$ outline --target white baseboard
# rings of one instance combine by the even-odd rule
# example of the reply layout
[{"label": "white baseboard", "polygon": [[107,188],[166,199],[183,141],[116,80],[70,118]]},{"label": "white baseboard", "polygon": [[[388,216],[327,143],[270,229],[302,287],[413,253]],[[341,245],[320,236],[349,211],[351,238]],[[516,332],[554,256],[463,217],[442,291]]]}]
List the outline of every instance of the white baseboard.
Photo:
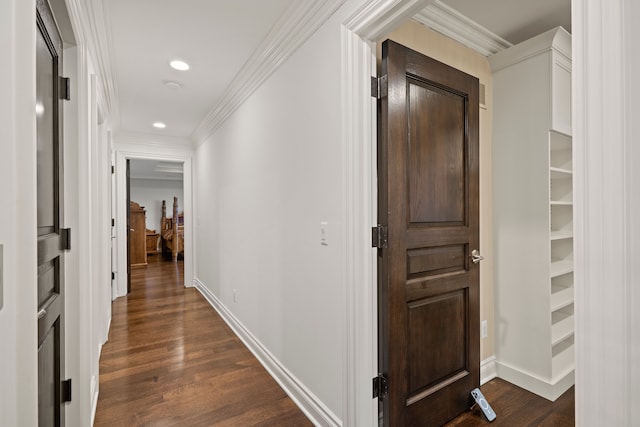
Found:
[{"label": "white baseboard", "polygon": [[93,426],[94,425],[97,408],[99,394],[97,380],[95,376],[93,376],[91,380],[91,386],[90,384],[91,390],[91,425]]},{"label": "white baseboard", "polygon": [[482,361],[481,360],[480,373],[480,384],[483,385],[493,379],[497,377],[496,360],[496,356],[492,356]]},{"label": "white baseboard", "polygon": [[299,380],[290,372],[260,342],[224,305],[198,278],[194,278],[195,287],[207,300],[240,339],[254,355],[267,371],[310,420],[315,426],[324,427],[338,427],[343,425],[340,419],[334,414]]},{"label": "white baseboard", "polygon": [[549,381],[536,375],[496,360],[497,376],[505,380],[551,401],[554,401],[572,386],[575,382],[574,370],[570,370],[560,377],[554,382]]}]

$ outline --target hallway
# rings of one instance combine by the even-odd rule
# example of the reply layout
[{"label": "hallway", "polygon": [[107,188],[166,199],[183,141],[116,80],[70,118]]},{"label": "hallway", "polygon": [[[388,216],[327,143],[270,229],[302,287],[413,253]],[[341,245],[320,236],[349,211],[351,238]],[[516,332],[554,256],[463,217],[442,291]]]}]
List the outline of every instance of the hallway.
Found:
[{"label": "hallway", "polygon": [[100,389],[95,426],[264,426],[268,425],[289,426],[312,425],[196,289],[182,287],[183,263],[163,262],[160,256],[153,256],[145,269],[132,270],[131,294],[112,303],[113,317],[108,341],[103,347],[100,362]]}]

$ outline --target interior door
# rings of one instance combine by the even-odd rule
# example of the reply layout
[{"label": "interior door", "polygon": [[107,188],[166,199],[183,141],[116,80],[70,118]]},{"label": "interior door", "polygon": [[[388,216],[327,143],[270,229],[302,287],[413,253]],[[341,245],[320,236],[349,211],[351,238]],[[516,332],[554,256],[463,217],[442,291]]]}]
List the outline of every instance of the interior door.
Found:
[{"label": "interior door", "polygon": [[379,105],[378,170],[378,216],[381,225],[387,228],[388,245],[379,251],[379,370],[388,379],[388,395],[380,400],[385,426],[436,426],[445,423],[470,407],[470,391],[479,385],[479,266],[472,261],[471,252],[479,247],[479,169],[478,165],[479,81],[473,77],[391,41],[383,42],[382,93]]},{"label": "interior door", "polygon": [[36,81],[37,163],[37,217],[38,285],[37,299],[38,314],[38,411],[39,426],[64,426],[64,417],[62,379],[64,375],[64,305],[63,250],[66,245],[64,231],[61,226],[63,208],[62,127],[62,114],[60,74],[62,67],[62,43],[47,2],[43,0],[37,0]]}]

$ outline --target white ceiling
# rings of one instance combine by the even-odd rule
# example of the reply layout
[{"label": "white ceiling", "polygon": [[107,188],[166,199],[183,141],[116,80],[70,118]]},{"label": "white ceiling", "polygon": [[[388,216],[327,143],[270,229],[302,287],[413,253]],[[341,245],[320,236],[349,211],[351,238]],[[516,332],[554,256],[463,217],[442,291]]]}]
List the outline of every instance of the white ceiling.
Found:
[{"label": "white ceiling", "polygon": [[[187,138],[216,103],[239,70],[293,0],[104,0],[110,26],[113,63],[118,97],[121,129],[130,132],[154,133]],[[168,63],[174,59],[182,59],[192,67],[184,72],[173,70]],[[151,126],[156,121],[163,122],[168,126],[160,132]],[[183,88],[172,89],[164,84],[168,81],[178,82]]]},{"label": "white ceiling", "polygon": [[[104,0],[111,63],[116,91],[119,131],[190,138],[211,112],[220,104],[227,88],[251,58],[264,53],[257,51],[273,29],[286,22],[283,17],[291,18],[294,8],[306,8],[313,12],[314,0]],[[447,5],[455,9],[499,36],[514,44],[559,25],[570,31],[570,0],[441,0]],[[181,59],[190,64],[191,69],[183,72],[171,69],[168,62],[173,59]],[[156,129],[151,125],[158,120],[167,124],[165,129]],[[165,82],[178,82],[181,88],[171,89]]]},{"label": "white ceiling", "polygon": [[169,180],[174,181],[183,181],[183,163],[175,162],[146,159],[130,159],[130,178],[135,179]]}]

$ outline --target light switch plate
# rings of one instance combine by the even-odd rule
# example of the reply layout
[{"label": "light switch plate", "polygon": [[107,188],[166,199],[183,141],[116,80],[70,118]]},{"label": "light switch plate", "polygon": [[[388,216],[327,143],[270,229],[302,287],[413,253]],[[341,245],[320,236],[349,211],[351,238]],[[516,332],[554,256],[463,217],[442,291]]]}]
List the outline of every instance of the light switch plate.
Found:
[{"label": "light switch plate", "polygon": [[328,223],[326,222],[321,222],[320,225],[320,244],[323,246],[328,246],[329,244],[328,227]]}]

